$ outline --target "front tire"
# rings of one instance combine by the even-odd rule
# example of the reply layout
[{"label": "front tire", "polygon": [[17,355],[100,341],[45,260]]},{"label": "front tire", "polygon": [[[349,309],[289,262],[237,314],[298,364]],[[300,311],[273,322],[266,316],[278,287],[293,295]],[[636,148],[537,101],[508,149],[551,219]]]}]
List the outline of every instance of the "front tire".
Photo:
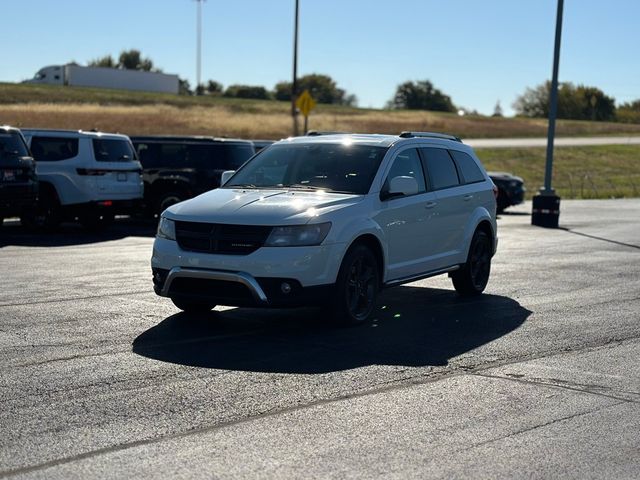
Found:
[{"label": "front tire", "polygon": [[171,298],[171,300],[176,307],[183,311],[187,313],[198,314],[206,313],[212,310],[216,306],[214,303],[203,301],[186,300],[184,299]]},{"label": "front tire", "polygon": [[491,240],[488,234],[481,230],[476,230],[472,239],[467,260],[463,267],[459,270],[452,272],[451,276],[454,287],[459,294],[463,296],[470,296],[477,295],[483,292],[488,282],[490,274],[492,251],[492,245]]},{"label": "front tire", "polygon": [[378,264],[376,257],[370,249],[363,245],[356,245],[349,250],[344,258],[339,271],[336,284],[336,301],[333,307],[333,314],[339,322],[348,325],[354,325],[366,323],[373,315],[380,283]]}]

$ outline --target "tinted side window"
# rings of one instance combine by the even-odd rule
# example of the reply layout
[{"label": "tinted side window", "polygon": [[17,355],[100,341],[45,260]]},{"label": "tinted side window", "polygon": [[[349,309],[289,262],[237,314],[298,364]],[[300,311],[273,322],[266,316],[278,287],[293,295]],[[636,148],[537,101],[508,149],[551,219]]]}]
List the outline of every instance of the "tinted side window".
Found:
[{"label": "tinted side window", "polygon": [[459,185],[459,179],[455,165],[447,150],[438,148],[427,148],[421,148],[421,152],[425,161],[427,171],[430,181],[432,190],[437,190]]},{"label": "tinted side window", "polygon": [[158,162],[158,166],[168,168],[186,168],[187,166],[185,162],[186,157],[187,147],[185,144],[160,144],[159,147]]},{"label": "tinted side window", "polygon": [[130,142],[126,140],[114,139],[100,139],[93,139],[92,142],[95,158],[97,161],[112,162],[133,161],[136,157]]},{"label": "tinted side window", "polygon": [[388,188],[390,179],[399,176],[407,176],[415,178],[418,184],[420,194],[426,191],[424,175],[422,167],[418,153],[416,149],[409,149],[403,151],[397,155],[393,162],[392,166],[386,179],[384,189]]},{"label": "tinted side window", "polygon": [[472,157],[464,152],[454,150],[450,150],[450,152],[457,164],[460,170],[465,183],[472,183],[484,181],[485,178],[482,172]]},{"label": "tinted side window", "polygon": [[69,159],[78,155],[78,138],[47,137],[33,136],[31,143],[31,149],[33,156],[36,161],[59,161]]}]

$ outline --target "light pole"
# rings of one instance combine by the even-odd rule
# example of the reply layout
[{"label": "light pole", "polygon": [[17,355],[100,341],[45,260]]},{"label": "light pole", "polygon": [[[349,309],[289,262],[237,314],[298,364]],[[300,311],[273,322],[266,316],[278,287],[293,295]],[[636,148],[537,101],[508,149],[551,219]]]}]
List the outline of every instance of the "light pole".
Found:
[{"label": "light pole", "polygon": [[195,0],[197,3],[196,37],[197,35],[196,41],[197,45],[196,46],[196,91],[198,93],[201,82],[201,54],[202,32],[202,3],[206,0]]},{"label": "light pole", "polygon": [[293,75],[291,95],[291,112],[293,124],[293,135],[296,136],[299,134],[297,118],[297,110],[296,106],[297,94],[297,62],[298,38],[299,0],[295,0],[294,29],[294,40],[293,63]]},{"label": "light pole", "polygon": [[564,0],[558,0],[555,39],[553,67],[550,100],[548,134],[544,187],[539,191],[538,195],[533,197],[532,216],[532,224],[534,225],[552,228],[558,228],[560,197],[556,195],[551,185],[552,179],[553,156],[554,150],[555,127],[557,111],[558,81],[558,75],[562,25],[563,6]]}]

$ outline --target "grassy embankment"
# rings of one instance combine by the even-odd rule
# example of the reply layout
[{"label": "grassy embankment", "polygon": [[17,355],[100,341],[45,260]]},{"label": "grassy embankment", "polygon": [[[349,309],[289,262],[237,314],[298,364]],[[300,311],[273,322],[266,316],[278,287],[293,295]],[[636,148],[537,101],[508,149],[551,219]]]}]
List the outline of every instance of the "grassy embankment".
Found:
[{"label": "grassy embankment", "polygon": [[[95,128],[105,131],[116,131],[128,134],[193,134],[248,138],[283,138],[291,134],[290,106],[288,102],[230,99],[219,97],[196,97],[123,91],[0,83],[0,123],[24,127],[87,129]],[[378,133],[398,133],[404,130],[414,130],[448,132],[465,138],[546,137],[547,122],[543,119],[498,118],[419,111],[391,111],[319,105],[310,117],[310,129]],[[640,146],[605,146],[601,147],[569,147],[556,149],[554,168],[554,186],[564,198],[640,197]],[[545,151],[541,148],[520,149],[483,149],[477,151],[488,169],[508,171],[524,177],[529,197],[543,184]],[[565,136],[640,135],[640,125],[599,122],[568,121],[559,120],[556,134]]]}]

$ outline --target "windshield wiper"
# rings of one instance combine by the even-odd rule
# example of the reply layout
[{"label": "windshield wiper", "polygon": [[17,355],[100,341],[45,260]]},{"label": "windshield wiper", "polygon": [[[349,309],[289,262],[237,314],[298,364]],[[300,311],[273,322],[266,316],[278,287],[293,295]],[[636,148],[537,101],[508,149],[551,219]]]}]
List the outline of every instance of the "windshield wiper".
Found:
[{"label": "windshield wiper", "polygon": [[247,188],[252,189],[259,188],[255,186],[257,185],[251,184],[235,184],[231,185],[224,185],[224,187],[235,188]]},{"label": "windshield wiper", "polygon": [[293,184],[290,184],[281,186],[284,188],[293,189],[299,189],[318,190],[328,190],[326,191],[332,190],[326,187],[321,187],[312,185],[297,183]]}]

